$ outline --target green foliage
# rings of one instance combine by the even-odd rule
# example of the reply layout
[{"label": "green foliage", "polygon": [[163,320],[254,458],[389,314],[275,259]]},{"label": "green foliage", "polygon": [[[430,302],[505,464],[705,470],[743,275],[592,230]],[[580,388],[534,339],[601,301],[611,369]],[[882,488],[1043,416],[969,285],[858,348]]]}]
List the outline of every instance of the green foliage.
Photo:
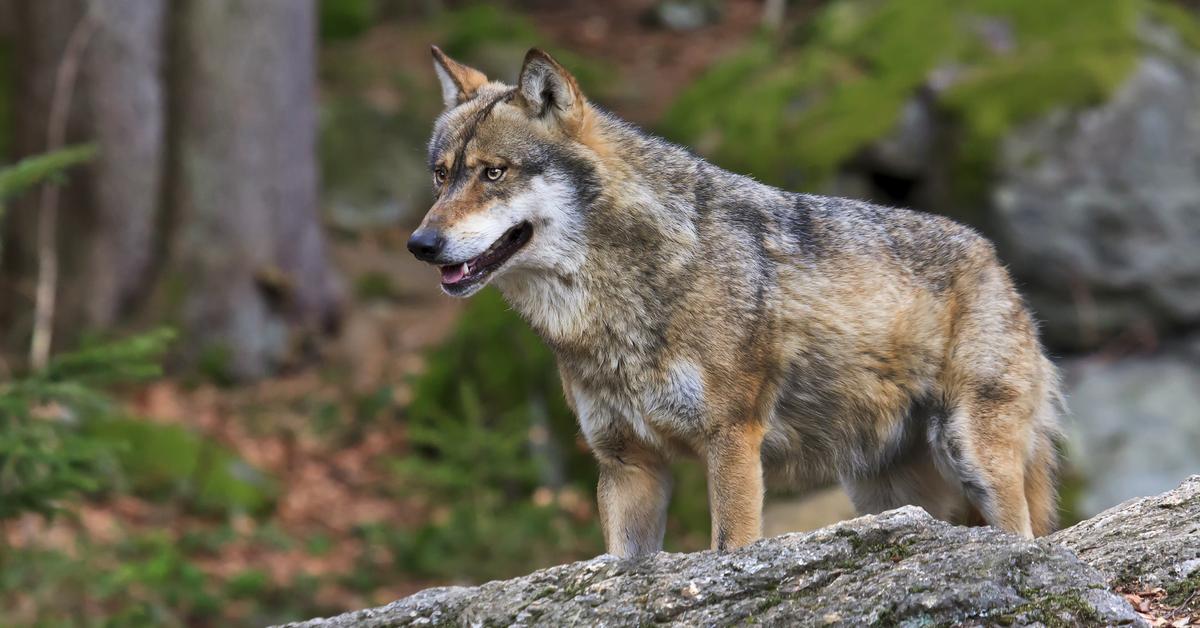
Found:
[{"label": "green foliage", "polygon": [[270,479],[243,461],[228,449],[179,425],[162,425],[136,419],[116,419],[94,423],[86,432],[93,441],[111,446],[123,476],[135,493],[146,497],[175,498],[196,511],[216,514],[245,513],[261,513],[272,504],[275,488]]},{"label": "green foliage", "polygon": [[511,10],[494,4],[476,3],[445,13],[440,21],[442,36],[441,46],[450,56],[479,68],[494,79],[511,83],[516,80],[521,61],[529,47],[539,47],[548,51],[576,77],[585,93],[594,98],[603,98],[613,84],[614,69],[600,61],[576,54],[556,44],[539,31],[528,19]]},{"label": "green foliage", "polygon": [[24,159],[12,166],[0,170],[0,200],[7,199],[20,193],[32,186],[47,180],[52,180],[70,167],[90,160],[96,155],[96,148],[90,144],[68,148]]},{"label": "green foliage", "polygon": [[[663,122],[663,132],[674,139],[695,144],[719,163],[773,183],[817,188],[868,143],[892,131],[904,104],[937,68],[955,68],[953,86],[940,102],[960,124],[959,154],[964,172],[985,176],[998,138],[1012,126],[1057,106],[1081,106],[1102,100],[1130,73],[1138,52],[1137,23],[1152,5],[1149,0],[1110,0],[1092,5],[1084,12],[1073,0],[908,0],[899,3],[874,0],[839,0],[827,4],[801,32],[778,40],[759,38],[741,53],[715,66],[677,100]],[[987,44],[983,32],[991,25],[1012,30],[1012,49]]]},{"label": "green foliage", "polygon": [[165,538],[159,537],[122,543],[116,552],[120,562],[113,569],[100,569],[88,560],[95,548],[85,543],[80,543],[81,556],[53,550],[19,549],[9,557],[6,569],[0,572],[0,594],[7,598],[17,596],[34,603],[39,610],[36,619],[38,625],[55,626],[183,626],[215,616],[219,603],[198,569],[190,564]]},{"label": "green foliage", "polygon": [[531,45],[542,38],[533,25],[524,17],[512,11],[496,5],[479,3],[444,15],[445,33],[442,47],[451,57],[466,58],[476,53],[486,44],[498,42],[523,42],[527,45]]},{"label": "green foliage", "polygon": [[[305,617],[329,615],[339,610],[314,600],[316,581],[303,573],[284,583],[274,582],[263,570],[252,568],[236,573],[223,582],[210,577],[194,562],[194,541],[180,542],[163,530],[123,537],[114,543],[103,543],[81,536],[70,546],[60,549],[16,548],[4,555],[4,568],[0,570],[0,625],[78,626],[93,627],[165,627],[247,625],[270,625]],[[227,542],[227,537],[204,542],[208,544]]]},{"label": "green foliage", "polygon": [[43,371],[0,385],[0,520],[13,518],[25,512],[55,514],[63,500],[83,492],[97,489],[108,468],[106,462],[112,453],[110,447],[87,436],[87,429],[112,418],[115,412],[108,398],[96,386],[146,379],[158,375],[158,364],[172,336],[170,332],[164,331],[95,346],[57,358]]},{"label": "green foliage", "polygon": [[95,146],[83,145],[63,149],[45,154],[26,158],[13,165],[0,169],[0,217],[4,216],[3,205],[5,201],[44,181],[55,181],[64,171],[73,166],[90,160],[96,153]]},{"label": "green foliage", "polygon": [[318,7],[320,36],[323,41],[332,41],[353,39],[367,30],[375,21],[378,11],[377,0],[320,0]]}]

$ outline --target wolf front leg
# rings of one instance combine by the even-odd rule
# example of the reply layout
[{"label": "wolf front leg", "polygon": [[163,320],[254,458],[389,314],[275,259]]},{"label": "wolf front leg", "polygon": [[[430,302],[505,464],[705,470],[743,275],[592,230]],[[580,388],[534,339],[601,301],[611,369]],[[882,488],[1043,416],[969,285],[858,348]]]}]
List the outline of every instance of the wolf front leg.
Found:
[{"label": "wolf front leg", "polygon": [[706,455],[708,489],[712,527],[712,548],[721,551],[737,548],[748,544],[761,537],[764,484],[760,450],[765,430],[759,424],[739,424],[720,428],[709,438]]},{"label": "wolf front leg", "polygon": [[670,498],[672,483],[668,462],[661,454],[647,450],[627,448],[621,452],[599,455],[600,472],[597,492],[600,518],[608,553],[623,558],[627,558],[651,554],[661,550],[665,531],[667,506]]}]

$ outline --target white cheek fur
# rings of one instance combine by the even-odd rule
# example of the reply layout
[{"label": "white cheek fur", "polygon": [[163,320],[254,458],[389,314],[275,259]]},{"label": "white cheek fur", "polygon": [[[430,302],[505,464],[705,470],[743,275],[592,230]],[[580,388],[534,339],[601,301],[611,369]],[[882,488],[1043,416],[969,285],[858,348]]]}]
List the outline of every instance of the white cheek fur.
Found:
[{"label": "white cheek fur", "polygon": [[[539,175],[531,180],[527,190],[504,203],[500,203],[487,210],[474,213],[457,222],[444,232],[447,239],[447,257],[457,260],[473,258],[483,253],[508,230],[522,221],[528,221],[544,229],[554,230],[573,204],[573,197],[568,186],[564,183]],[[525,257],[535,247],[530,247],[530,251],[523,251],[517,255]],[[544,242],[549,238],[538,238]]]}]

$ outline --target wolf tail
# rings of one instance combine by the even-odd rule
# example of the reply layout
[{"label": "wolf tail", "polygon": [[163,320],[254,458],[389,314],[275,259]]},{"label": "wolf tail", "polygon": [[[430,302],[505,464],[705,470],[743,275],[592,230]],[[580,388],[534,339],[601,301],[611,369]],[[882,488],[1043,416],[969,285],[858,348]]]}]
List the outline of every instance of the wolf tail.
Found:
[{"label": "wolf tail", "polygon": [[1049,385],[1035,417],[1033,438],[1025,469],[1025,492],[1033,534],[1038,537],[1054,532],[1058,524],[1058,483],[1061,463],[1059,450],[1064,438],[1059,420],[1066,412],[1065,401],[1061,391],[1056,368],[1046,359],[1044,365],[1051,376],[1047,378]]}]

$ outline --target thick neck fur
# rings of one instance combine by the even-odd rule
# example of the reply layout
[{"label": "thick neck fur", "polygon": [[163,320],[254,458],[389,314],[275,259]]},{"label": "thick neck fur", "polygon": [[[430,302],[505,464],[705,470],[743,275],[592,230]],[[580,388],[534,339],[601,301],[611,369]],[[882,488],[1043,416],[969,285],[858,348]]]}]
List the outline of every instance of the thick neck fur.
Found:
[{"label": "thick neck fur", "polygon": [[700,222],[714,191],[735,185],[744,192],[748,186],[778,192],[749,179],[722,171],[675,145],[643,133],[627,123],[593,108],[591,123],[576,140],[595,168],[602,191],[591,206],[573,211],[563,219],[576,222],[565,231],[578,240],[573,254],[556,268],[512,272],[496,283],[509,301],[551,345],[557,348],[617,342],[625,351],[649,348],[643,345],[659,342],[662,331],[652,327],[669,319],[665,312],[682,294],[689,265],[703,263]]}]

